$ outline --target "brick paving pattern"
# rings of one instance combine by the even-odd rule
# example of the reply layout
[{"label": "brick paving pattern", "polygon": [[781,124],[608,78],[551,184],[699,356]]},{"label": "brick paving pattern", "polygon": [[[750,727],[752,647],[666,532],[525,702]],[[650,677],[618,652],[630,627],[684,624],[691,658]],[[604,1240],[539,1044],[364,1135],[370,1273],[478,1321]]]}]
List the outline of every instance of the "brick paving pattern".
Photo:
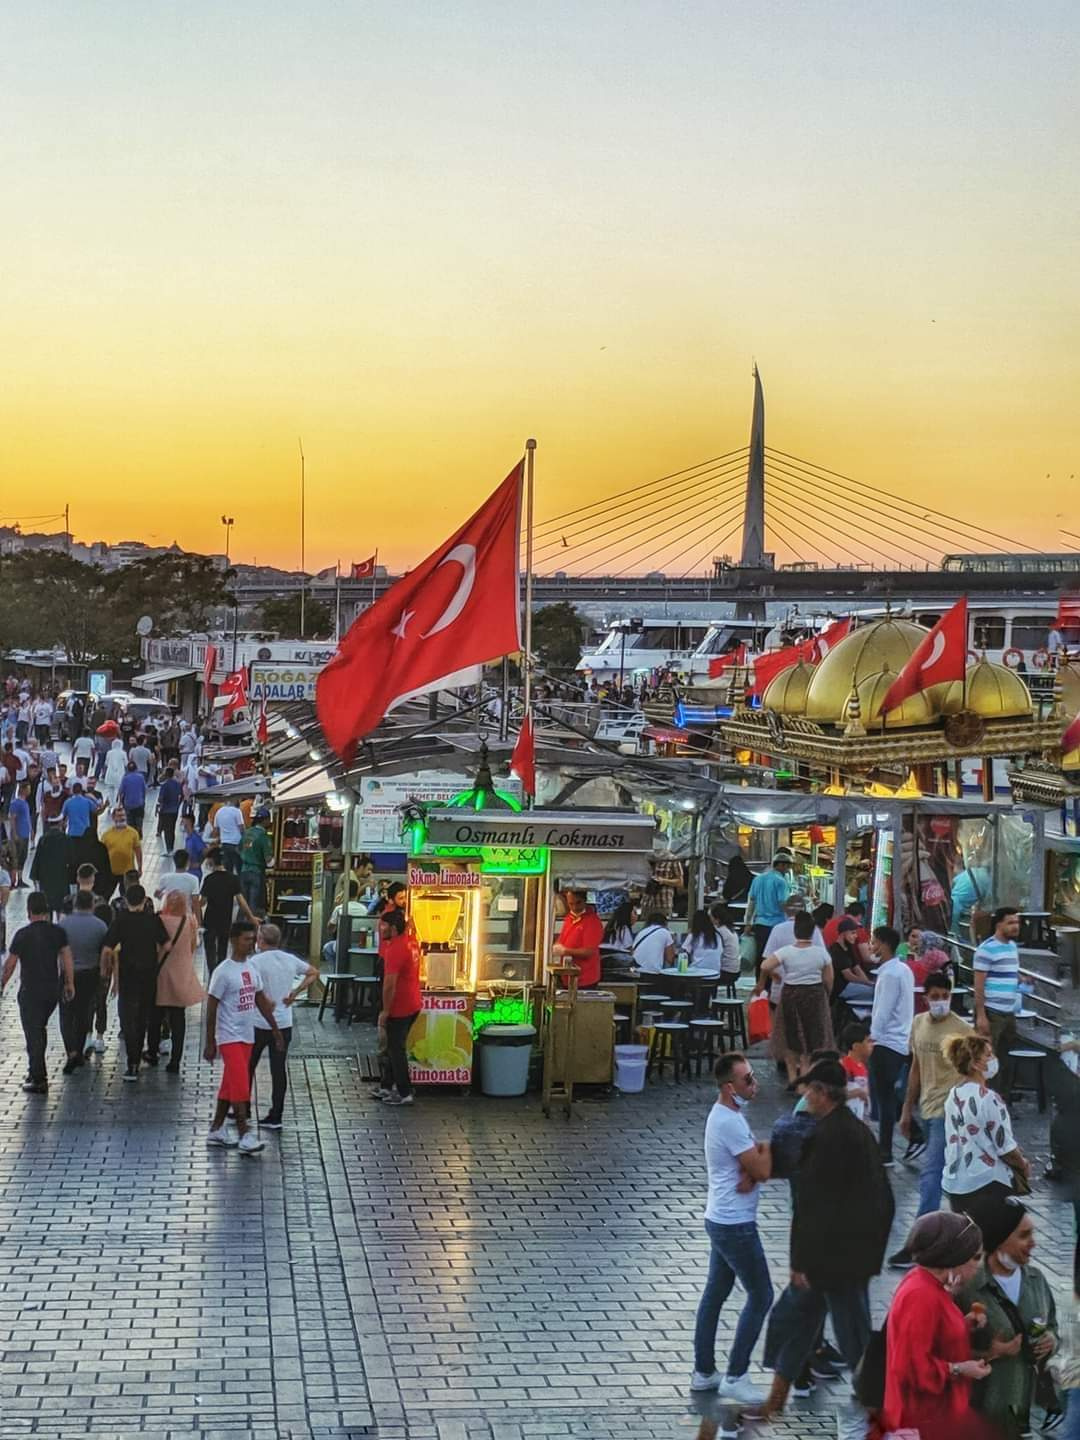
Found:
[{"label": "brick paving pattern", "polygon": [[[722,1417],[713,1398],[688,1397],[692,1323],[705,1265],[701,1134],[712,1091],[704,1082],[582,1102],[573,1120],[543,1118],[537,1102],[426,1093],[412,1110],[385,1110],[370,1098],[355,1056],[373,1040],[371,1028],[317,1022],[314,1008],[298,1007],[285,1129],[257,1159],[206,1149],[203,1137],[217,1084],[192,1023],[181,1077],[145,1069],[138,1086],[124,1084],[115,1014],[107,1053],[65,1081],[53,1021],[49,1097],[24,1096],[18,1089],[26,1066],[13,991],[0,1008],[0,1436],[261,1440],[538,1440],[548,1436],[614,1440],[709,1440]],[[1071,1278],[1072,1216],[1060,1193],[1039,1180],[1034,1199],[1041,1243],[1037,1258],[1066,1304]],[[787,1186],[766,1186],[759,1217],[777,1286],[786,1278]],[[828,1400],[820,1395],[768,1432],[779,1437],[836,1433]],[[1046,1120],[1027,1105],[1017,1108],[1020,1139],[1033,1155],[1046,1155]],[[898,1244],[915,1209],[915,1171],[893,1172],[901,1212],[894,1235]],[[754,1129],[763,1135],[781,1102],[777,1085],[753,1112]],[[738,1312],[735,1296],[722,1317],[721,1354]],[[878,1316],[897,1278],[887,1275],[874,1289]],[[9,914],[9,935],[23,912],[21,891]]]}]

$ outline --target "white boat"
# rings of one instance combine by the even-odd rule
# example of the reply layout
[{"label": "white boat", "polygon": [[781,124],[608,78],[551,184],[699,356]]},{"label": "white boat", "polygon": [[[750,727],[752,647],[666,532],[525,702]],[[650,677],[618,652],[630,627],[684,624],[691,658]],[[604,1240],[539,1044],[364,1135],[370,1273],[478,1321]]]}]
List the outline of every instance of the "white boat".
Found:
[{"label": "white boat", "polygon": [[620,621],[611,626],[598,646],[584,653],[576,668],[578,672],[602,682],[613,681],[631,684],[639,683],[658,670],[669,670],[678,675],[688,675],[691,658],[715,622],[703,619],[645,618]]}]

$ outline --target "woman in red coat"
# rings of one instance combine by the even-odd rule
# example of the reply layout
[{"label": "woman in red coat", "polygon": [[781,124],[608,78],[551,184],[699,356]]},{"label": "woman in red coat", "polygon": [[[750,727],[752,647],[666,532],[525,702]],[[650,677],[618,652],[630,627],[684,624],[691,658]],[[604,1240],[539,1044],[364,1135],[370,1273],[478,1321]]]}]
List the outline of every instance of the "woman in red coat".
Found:
[{"label": "woman in red coat", "polygon": [[989,1375],[991,1366],[984,1360],[971,1358],[970,1333],[983,1319],[977,1314],[963,1316],[951,1293],[973,1279],[981,1260],[982,1240],[980,1229],[967,1215],[936,1210],[917,1219],[906,1245],[916,1264],[897,1289],[888,1312],[886,1331],[887,1360],[883,1427],[886,1432],[908,1428],[917,1431],[921,1440],[989,1440],[997,1433],[971,1406],[971,1384]]}]

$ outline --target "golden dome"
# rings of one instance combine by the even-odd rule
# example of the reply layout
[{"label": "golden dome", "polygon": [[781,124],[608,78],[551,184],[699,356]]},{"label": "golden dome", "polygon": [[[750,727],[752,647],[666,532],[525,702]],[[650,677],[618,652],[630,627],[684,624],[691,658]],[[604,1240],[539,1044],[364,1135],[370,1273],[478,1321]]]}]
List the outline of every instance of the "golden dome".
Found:
[{"label": "golden dome", "polygon": [[1032,699],[1024,682],[1016,673],[1004,666],[992,663],[983,658],[967,669],[966,688],[966,708],[986,720],[1014,717],[1029,716],[1032,712]]},{"label": "golden dome", "polygon": [[1057,676],[1057,684],[1060,688],[1062,709],[1065,715],[1073,717],[1080,713],[1080,665],[1071,662],[1060,666]]},{"label": "golden dome", "polygon": [[[908,620],[890,617],[856,629],[836,645],[816,667],[807,692],[805,714],[807,719],[824,724],[839,724],[847,721],[849,700],[854,689],[858,690],[862,724],[868,728],[880,722],[880,704],[888,687],[900,672],[927,633],[924,628]],[[925,695],[912,696],[886,718],[889,728],[930,723],[935,713]]]},{"label": "golden dome", "polygon": [[797,664],[782,671],[767,685],[762,698],[762,707],[784,716],[800,716],[804,713],[808,688],[816,668],[801,659]]},{"label": "golden dome", "polygon": [[936,714],[945,717],[959,713],[964,707],[965,686],[963,681],[956,680],[949,682],[944,682],[928,688],[927,696]]}]

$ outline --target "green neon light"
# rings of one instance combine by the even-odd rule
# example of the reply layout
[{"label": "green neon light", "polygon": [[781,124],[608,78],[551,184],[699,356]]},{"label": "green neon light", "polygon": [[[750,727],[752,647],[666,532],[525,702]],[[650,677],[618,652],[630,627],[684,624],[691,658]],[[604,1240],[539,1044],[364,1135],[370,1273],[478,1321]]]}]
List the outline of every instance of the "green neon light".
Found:
[{"label": "green neon light", "polygon": [[523,806],[513,794],[496,789],[479,791],[471,786],[468,790],[460,792],[446,802],[447,808],[461,808],[471,805],[477,812],[489,808],[493,800],[497,800],[513,812],[522,812]]},{"label": "green neon light", "polygon": [[490,1008],[475,1010],[473,1016],[473,1032],[474,1036],[491,1024],[532,1024],[531,1004],[517,996],[495,996]]},{"label": "green neon light", "polygon": [[549,852],[546,847],[519,848],[515,847],[473,847],[438,845],[424,847],[424,854],[435,857],[460,859],[479,858],[481,873],[496,875],[535,875],[547,873]]}]

